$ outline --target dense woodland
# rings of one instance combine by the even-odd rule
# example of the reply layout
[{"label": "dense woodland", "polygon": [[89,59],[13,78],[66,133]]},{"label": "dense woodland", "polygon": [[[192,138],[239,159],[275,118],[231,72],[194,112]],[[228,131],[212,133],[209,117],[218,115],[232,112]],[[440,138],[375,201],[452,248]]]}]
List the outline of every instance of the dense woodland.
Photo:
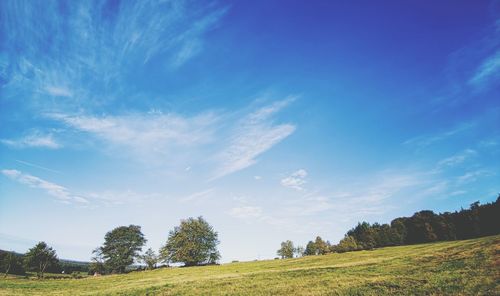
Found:
[{"label": "dense woodland", "polygon": [[344,252],[360,250],[368,250],[381,247],[413,244],[474,238],[498,234],[500,233],[500,194],[496,201],[482,205],[478,202],[471,204],[470,208],[457,211],[437,214],[429,210],[420,211],[409,217],[402,217],[392,220],[390,224],[369,223],[365,222],[359,223],[353,228],[347,232],[345,236],[338,244],[334,245],[318,236],[314,241],[309,241],[305,249],[298,247],[294,247],[291,241],[283,242],[277,254],[283,258],[290,258],[294,256],[311,255],[319,255],[334,252]]}]

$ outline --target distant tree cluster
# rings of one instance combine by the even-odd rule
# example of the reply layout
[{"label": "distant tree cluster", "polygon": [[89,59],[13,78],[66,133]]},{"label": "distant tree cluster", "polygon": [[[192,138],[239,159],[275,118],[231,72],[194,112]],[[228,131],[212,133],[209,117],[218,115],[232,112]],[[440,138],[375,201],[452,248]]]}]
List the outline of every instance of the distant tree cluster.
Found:
[{"label": "distant tree cluster", "polygon": [[187,266],[214,264],[220,259],[220,255],[217,249],[219,242],[217,233],[210,224],[201,217],[185,219],[169,233],[166,244],[159,250],[158,255],[151,247],[141,255],[142,248],[147,241],[141,231],[141,227],[136,225],[122,226],[116,228],[110,231],[105,235],[104,244],[93,251],[93,256],[91,260],[90,272],[99,274],[116,273],[124,273],[129,269],[133,263],[144,263],[147,269],[152,269],[156,268],[158,263],[163,263],[167,265],[171,263],[182,263]]},{"label": "distant tree cluster", "polygon": [[59,264],[59,260],[54,249],[50,247],[44,242],[38,242],[35,246],[28,250],[26,254],[19,254],[12,252],[0,251],[0,270],[6,277],[8,274],[21,275],[25,275],[27,271],[31,271],[36,272],[38,278],[44,278],[45,272],[60,272],[61,268]]},{"label": "distant tree cluster", "polygon": [[[277,251],[277,255],[281,257],[281,259],[299,257],[305,256],[304,255],[305,250],[304,247],[300,246],[295,247],[292,241],[288,240],[286,241],[281,243],[281,248]],[[280,258],[275,258],[278,259]]]},{"label": "distant tree cluster", "polygon": [[20,275],[25,275],[25,268],[23,262],[23,255],[12,252],[2,251],[0,251],[0,272],[4,274],[4,278],[5,277],[9,274]]},{"label": "distant tree cluster", "polygon": [[[441,241],[467,239],[498,234],[500,233],[500,194],[496,201],[482,205],[478,202],[471,204],[469,209],[463,209],[459,211],[436,214],[432,211],[426,210],[418,212],[410,217],[402,217],[392,220],[390,224],[383,224],[362,222],[347,232],[345,236],[338,244],[334,245],[318,236],[314,241],[309,241],[305,248],[304,255],[320,255],[333,252],[339,253],[360,250],[368,250],[381,247],[414,244]],[[294,244],[290,241],[282,243],[278,254],[283,258],[290,258],[294,256],[282,256],[286,246]]]}]

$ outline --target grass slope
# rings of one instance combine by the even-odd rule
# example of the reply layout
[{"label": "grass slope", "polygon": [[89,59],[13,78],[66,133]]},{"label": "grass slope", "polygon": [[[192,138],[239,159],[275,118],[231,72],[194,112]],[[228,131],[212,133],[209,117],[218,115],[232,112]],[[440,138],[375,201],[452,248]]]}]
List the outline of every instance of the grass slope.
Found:
[{"label": "grass slope", "polygon": [[233,263],[219,266],[161,269],[144,272],[79,279],[30,280],[14,277],[0,280],[0,295],[21,295],[25,294],[40,295],[110,295],[177,295],[181,294],[254,295],[385,295],[389,294],[406,295],[412,294],[487,295],[500,295],[500,235],[470,240],[385,248],[371,251],[363,251],[321,256],[312,256],[296,259]]}]

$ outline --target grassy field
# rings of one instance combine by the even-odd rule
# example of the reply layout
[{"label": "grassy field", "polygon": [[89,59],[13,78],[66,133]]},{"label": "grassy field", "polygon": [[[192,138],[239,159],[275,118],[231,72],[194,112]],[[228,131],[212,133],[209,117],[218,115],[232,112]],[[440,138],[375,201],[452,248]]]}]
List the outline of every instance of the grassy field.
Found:
[{"label": "grassy field", "polygon": [[429,294],[440,295],[500,295],[500,235],[470,240],[385,248],[371,251],[364,251],[282,260],[275,260],[235,263],[213,266],[182,268],[167,268],[143,272],[79,279],[32,280],[12,277],[0,280],[0,295],[96,295],[181,295],[198,295],[202,294],[231,295],[382,295],[392,294],[399,295]]}]

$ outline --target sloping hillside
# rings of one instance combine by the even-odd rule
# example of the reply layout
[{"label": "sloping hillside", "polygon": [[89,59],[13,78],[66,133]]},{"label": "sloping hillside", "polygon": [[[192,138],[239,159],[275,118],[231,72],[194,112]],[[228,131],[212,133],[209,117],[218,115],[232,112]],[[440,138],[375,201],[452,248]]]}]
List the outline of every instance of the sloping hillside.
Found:
[{"label": "sloping hillside", "polygon": [[239,295],[337,295],[428,294],[468,295],[473,294],[500,295],[500,235],[470,240],[385,248],[371,251],[363,251],[321,256],[313,256],[295,259],[234,263],[217,266],[160,269],[146,272],[135,272],[125,275],[117,275],[87,278],[83,279],[33,280],[12,277],[0,280],[0,294],[5,295],[66,295],[120,294],[133,295],[155,294],[166,295],[232,294]]}]

